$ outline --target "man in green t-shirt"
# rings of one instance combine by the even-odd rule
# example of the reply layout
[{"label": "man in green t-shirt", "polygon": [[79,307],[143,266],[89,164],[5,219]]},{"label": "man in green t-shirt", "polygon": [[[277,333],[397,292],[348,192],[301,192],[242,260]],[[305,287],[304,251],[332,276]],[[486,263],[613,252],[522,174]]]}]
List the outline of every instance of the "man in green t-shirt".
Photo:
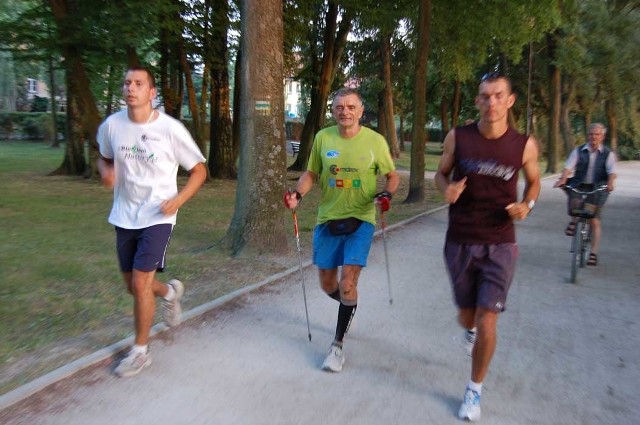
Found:
[{"label": "man in green t-shirt", "polygon": [[[338,125],[323,129],[316,134],[307,169],[298,180],[296,191],[285,193],[284,200],[286,208],[295,209],[305,194],[310,191],[316,179],[320,182],[322,192],[318,210],[317,224],[314,230],[313,248],[313,262],[318,267],[321,287],[330,297],[340,302],[335,337],[322,369],[339,373],[344,365],[343,340],[357,307],[357,285],[360,272],[366,264],[375,228],[376,203],[383,213],[389,209],[392,196],[399,186],[399,179],[385,139],[373,130],[359,125],[364,109],[362,97],[355,89],[342,88],[333,96],[332,113]],[[382,192],[376,193],[377,172],[387,178]],[[340,277],[337,271],[342,266]]]}]

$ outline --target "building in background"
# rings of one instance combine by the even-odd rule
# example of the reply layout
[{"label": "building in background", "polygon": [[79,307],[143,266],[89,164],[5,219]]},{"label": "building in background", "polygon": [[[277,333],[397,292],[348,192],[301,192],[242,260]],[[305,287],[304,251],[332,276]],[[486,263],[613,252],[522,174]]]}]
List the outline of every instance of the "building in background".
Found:
[{"label": "building in background", "polygon": [[297,81],[290,77],[285,78],[284,88],[285,92],[284,95],[285,103],[284,107],[285,113],[285,118],[300,118],[301,112],[301,83]]}]

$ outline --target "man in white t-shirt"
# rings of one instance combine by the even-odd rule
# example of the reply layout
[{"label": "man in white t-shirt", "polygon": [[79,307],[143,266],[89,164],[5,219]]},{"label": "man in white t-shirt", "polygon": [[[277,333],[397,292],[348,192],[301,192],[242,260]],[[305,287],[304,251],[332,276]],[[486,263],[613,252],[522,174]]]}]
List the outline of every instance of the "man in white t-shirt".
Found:
[{"label": "man in white t-shirt", "polygon": [[[175,326],[181,322],[181,300],[184,290],[183,283],[174,278],[165,284],[156,279],[156,271],[163,271],[166,251],[179,208],[193,196],[203,184],[207,175],[204,157],[184,125],[177,120],[152,108],[152,100],[156,97],[155,78],[147,68],[133,67],[127,71],[123,86],[123,95],[128,108],[110,116],[99,127],[97,138],[100,148],[98,166],[103,184],[114,190],[114,202],[108,221],[115,226],[119,264],[128,290],[134,298],[135,342],[129,353],[113,371],[120,377],[134,376],[151,364],[148,343],[155,310],[155,297],[162,297],[163,317],[168,326]],[[189,171],[190,176],[185,186],[177,190],[177,173],[179,165]]]}]

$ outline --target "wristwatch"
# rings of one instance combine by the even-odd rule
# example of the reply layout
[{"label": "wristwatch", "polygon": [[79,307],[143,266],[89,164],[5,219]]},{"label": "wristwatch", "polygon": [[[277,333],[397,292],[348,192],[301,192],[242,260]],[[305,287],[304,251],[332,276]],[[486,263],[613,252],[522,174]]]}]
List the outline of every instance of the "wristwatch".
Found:
[{"label": "wristwatch", "polygon": [[532,210],[534,207],[536,202],[534,201],[536,200],[530,200],[527,202],[527,206],[529,210]]}]

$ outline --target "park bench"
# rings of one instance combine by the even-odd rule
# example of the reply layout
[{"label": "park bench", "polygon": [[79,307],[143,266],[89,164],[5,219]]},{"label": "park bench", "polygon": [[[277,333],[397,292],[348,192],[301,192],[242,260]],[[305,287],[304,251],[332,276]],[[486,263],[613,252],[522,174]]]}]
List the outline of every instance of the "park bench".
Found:
[{"label": "park bench", "polygon": [[297,155],[299,152],[300,146],[300,142],[298,141],[291,141],[289,142],[290,144],[292,153],[292,157]]}]

